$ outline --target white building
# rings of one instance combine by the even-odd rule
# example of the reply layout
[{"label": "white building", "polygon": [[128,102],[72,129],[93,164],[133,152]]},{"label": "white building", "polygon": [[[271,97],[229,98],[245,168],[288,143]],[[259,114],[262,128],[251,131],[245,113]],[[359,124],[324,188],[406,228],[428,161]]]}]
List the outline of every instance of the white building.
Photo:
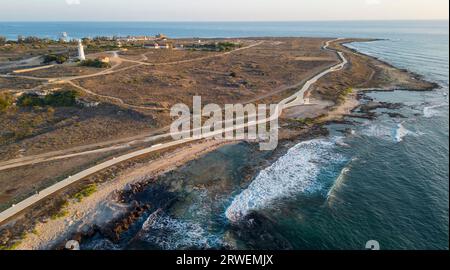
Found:
[{"label": "white building", "polygon": [[80,61],[82,61],[86,60],[84,52],[84,48],[81,40],[80,38],[78,41],[78,57]]},{"label": "white building", "polygon": [[65,42],[69,41],[68,40],[68,36],[66,32],[62,32],[60,35],[59,40]]}]

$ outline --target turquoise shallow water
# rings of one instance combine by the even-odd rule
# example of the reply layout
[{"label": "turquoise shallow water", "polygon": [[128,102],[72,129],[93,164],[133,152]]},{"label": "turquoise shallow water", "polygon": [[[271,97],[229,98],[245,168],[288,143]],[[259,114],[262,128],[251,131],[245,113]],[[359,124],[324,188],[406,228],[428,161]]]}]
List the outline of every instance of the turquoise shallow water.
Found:
[{"label": "turquoise shallow water", "polygon": [[[448,249],[449,161],[449,113],[448,96],[449,74],[449,39],[448,22],[294,22],[290,23],[73,23],[0,23],[0,34],[14,39],[18,34],[56,37],[58,32],[67,31],[71,37],[102,35],[153,34],[160,32],[176,37],[199,36],[203,37],[268,36],[368,37],[387,39],[375,42],[350,44],[352,48],[380,58],[401,68],[406,68],[423,76],[428,80],[438,83],[442,87],[432,92],[414,92],[398,91],[386,93],[370,93],[371,98],[382,101],[404,103],[405,107],[390,111],[404,114],[407,118],[392,118],[384,115],[373,121],[362,121],[356,126],[351,126],[355,135],[344,138],[338,130],[347,126],[330,126],[331,134],[329,138],[305,142],[295,147],[277,162],[262,172],[249,184],[240,180],[240,169],[248,152],[241,147],[222,150],[220,158],[208,157],[211,174],[217,164],[230,164],[231,175],[226,183],[215,178],[223,172],[213,175],[189,173],[184,181],[191,184],[168,188],[172,193],[183,198],[151,224],[142,220],[132,241],[115,245],[104,243],[104,239],[95,239],[86,248],[131,248],[148,249],[219,248],[223,247],[240,248],[349,249],[363,249],[368,240],[379,240],[382,249]],[[219,194],[212,183],[221,183],[226,189]],[[142,201],[156,191],[152,189],[141,195]],[[245,222],[234,226],[232,220]]]}]

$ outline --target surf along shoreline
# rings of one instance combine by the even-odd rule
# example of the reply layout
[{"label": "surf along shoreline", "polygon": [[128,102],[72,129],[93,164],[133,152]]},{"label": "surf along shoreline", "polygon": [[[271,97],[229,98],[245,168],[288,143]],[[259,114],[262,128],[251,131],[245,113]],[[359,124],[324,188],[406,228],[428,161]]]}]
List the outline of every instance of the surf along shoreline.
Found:
[{"label": "surf along shoreline", "polygon": [[[129,203],[121,204],[120,201],[125,193],[133,195],[144,189],[146,185],[151,185],[156,177],[163,177],[167,173],[191,165],[190,161],[195,160],[228,144],[233,144],[237,142],[213,141],[206,141],[185,145],[181,148],[168,150],[152,160],[151,165],[147,160],[129,167],[115,176],[113,181],[108,181],[98,187],[96,192],[79,202],[70,202],[55,210],[57,215],[62,209],[64,213],[62,217],[40,222],[28,229],[29,233],[19,241],[15,241],[13,248],[18,249],[59,249],[68,239],[82,240],[89,237],[98,232],[112,231],[111,238],[120,238],[120,234],[124,232],[148,210],[145,206]],[[344,39],[332,44],[332,48],[344,53],[350,63],[342,70],[334,73],[344,73],[339,75],[329,74],[319,80],[307,93],[313,103],[318,103],[298,112],[295,107],[282,115],[280,119],[280,146],[266,157],[266,162],[248,170],[242,177],[247,179],[248,184],[257,176],[259,172],[272,164],[292,147],[300,142],[329,135],[325,125],[332,123],[349,121],[344,118],[354,115],[355,108],[363,106],[364,91],[392,91],[398,89],[406,89],[416,91],[432,90],[438,86],[423,80],[421,76],[404,70],[400,70],[389,64],[346,47],[345,44],[353,42],[370,42],[376,40],[362,39]],[[348,80],[345,85],[339,86],[343,89],[331,88],[329,90],[345,93],[336,97],[333,105],[324,97],[327,93],[316,94],[315,90],[328,87],[327,83],[339,85],[342,80]],[[364,64],[371,69],[371,75],[368,81],[353,80],[353,76],[358,72],[365,73]],[[371,110],[390,104],[373,104],[362,114],[357,117],[377,117]],[[299,117],[305,114],[310,117],[305,118]],[[345,91],[351,87],[353,91]]]}]

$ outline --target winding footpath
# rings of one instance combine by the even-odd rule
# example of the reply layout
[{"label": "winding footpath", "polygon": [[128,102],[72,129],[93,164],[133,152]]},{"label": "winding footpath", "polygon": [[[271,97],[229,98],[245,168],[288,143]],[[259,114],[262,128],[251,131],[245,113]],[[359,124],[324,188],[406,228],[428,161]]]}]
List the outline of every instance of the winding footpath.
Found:
[{"label": "winding footpath", "polygon": [[[306,82],[300,90],[293,95],[283,100],[278,104],[275,112],[268,118],[229,128],[204,134],[202,138],[191,138],[154,145],[153,146],[117,157],[82,171],[59,182],[49,187],[35,195],[26,199],[4,211],[0,213],[0,223],[6,221],[24,210],[58,191],[67,187],[76,182],[81,180],[90,175],[127,160],[131,159],[157,151],[207,138],[229,131],[242,128],[251,125],[256,125],[266,123],[275,119],[281,115],[283,109],[295,106],[300,106],[305,104],[304,96],[307,90],[316,82],[321,78],[329,73],[338,71],[344,68],[348,62],[343,53],[328,48],[331,42],[337,41],[341,39],[335,39],[326,42],[322,49],[336,52],[341,60],[339,64],[333,66],[318,74]],[[165,135],[157,135],[160,136],[170,136],[170,134]]]}]

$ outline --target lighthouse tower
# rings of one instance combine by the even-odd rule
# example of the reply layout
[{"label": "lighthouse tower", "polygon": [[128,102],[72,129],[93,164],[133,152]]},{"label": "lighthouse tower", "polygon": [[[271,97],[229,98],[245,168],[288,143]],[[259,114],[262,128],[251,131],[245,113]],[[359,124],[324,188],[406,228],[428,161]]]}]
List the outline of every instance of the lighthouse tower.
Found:
[{"label": "lighthouse tower", "polygon": [[84,52],[84,48],[81,40],[80,38],[78,41],[78,57],[80,61],[82,61],[86,60]]}]

